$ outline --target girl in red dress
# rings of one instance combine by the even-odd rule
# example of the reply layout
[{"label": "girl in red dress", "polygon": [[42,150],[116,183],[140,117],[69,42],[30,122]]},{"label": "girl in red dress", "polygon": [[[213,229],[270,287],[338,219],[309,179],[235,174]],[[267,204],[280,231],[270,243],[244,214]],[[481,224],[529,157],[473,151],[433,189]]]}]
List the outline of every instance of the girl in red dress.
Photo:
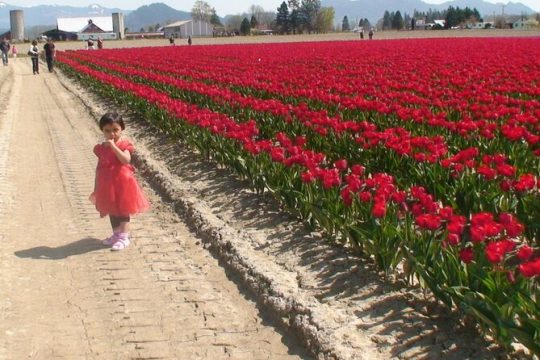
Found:
[{"label": "girl in red dress", "polygon": [[96,170],[95,185],[94,192],[90,195],[90,199],[95,205],[102,218],[108,214],[114,234],[101,242],[105,245],[112,246],[112,250],[121,250],[127,247],[130,243],[128,234],[129,230],[130,215],[142,212],[149,208],[149,204],[137,182],[134,176],[134,169],[131,163],[131,155],[134,150],[132,143],[128,140],[121,137],[122,131],[126,128],[122,118],[118,113],[107,113],[99,120],[99,126],[104,135],[105,141],[95,146],[93,151],[98,158],[98,164]]}]

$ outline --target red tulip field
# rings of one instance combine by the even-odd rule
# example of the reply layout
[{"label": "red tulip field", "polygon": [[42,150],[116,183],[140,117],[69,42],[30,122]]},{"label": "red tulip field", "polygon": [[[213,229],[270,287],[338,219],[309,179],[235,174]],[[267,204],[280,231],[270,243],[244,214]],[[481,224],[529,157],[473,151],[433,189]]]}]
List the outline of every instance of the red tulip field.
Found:
[{"label": "red tulip field", "polygon": [[196,148],[203,156],[226,166],[251,183],[256,192],[268,192],[307,226],[325,233],[327,237],[372,259],[382,273],[400,272],[412,283],[428,289],[441,302],[458,313],[475,319],[483,332],[505,347],[518,342],[540,356],[540,47],[539,38],[432,39],[295,43],[117,49],[58,52],[57,59],[64,71],[93,90],[138,113],[170,137]]}]

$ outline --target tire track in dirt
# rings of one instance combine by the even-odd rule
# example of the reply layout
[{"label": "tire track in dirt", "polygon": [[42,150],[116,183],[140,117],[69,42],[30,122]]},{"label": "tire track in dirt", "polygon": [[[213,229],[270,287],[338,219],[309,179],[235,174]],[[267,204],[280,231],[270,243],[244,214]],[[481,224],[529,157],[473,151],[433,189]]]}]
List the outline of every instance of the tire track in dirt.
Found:
[{"label": "tire track in dirt", "polygon": [[[9,67],[3,71],[0,77],[0,160],[0,215],[7,204],[9,200],[9,189],[7,186],[6,181],[8,169],[7,164],[8,163],[9,147],[13,122],[13,117],[9,115],[11,110],[9,104],[17,101],[17,99],[19,92],[18,86],[20,86],[19,82],[15,83],[12,69]],[[0,242],[2,236],[0,233]]]},{"label": "tire track in dirt", "polygon": [[[0,117],[0,221],[9,210],[12,194],[12,190],[7,182],[8,174],[9,148],[13,123],[13,118],[11,114],[13,110],[11,104],[17,101],[19,82],[15,82],[12,70],[10,66],[7,71],[3,71],[0,80]],[[4,290],[0,287],[0,323],[4,321],[5,316],[10,307],[10,302],[8,298],[3,295]],[[0,342],[0,359],[6,358],[6,348]],[[3,231],[0,234],[0,245],[4,243],[5,239],[5,235]],[[2,274],[4,264],[0,261],[0,274]]]},{"label": "tire track in dirt", "polygon": [[171,210],[149,187],[145,186],[153,205],[152,211],[136,218],[133,224],[133,246],[120,253],[111,252],[100,245],[97,236],[104,237],[109,233],[108,221],[99,219],[87,197],[93,185],[93,175],[96,161],[90,149],[99,138],[94,121],[74,98],[62,88],[54,75],[47,74],[37,77],[18,75],[29,71],[28,66],[19,65],[16,69],[25,99],[19,99],[11,115],[16,120],[10,145],[12,156],[7,163],[10,170],[15,169],[0,185],[13,184],[16,210],[9,216],[1,216],[0,230],[6,235],[0,254],[2,265],[2,290],[10,303],[0,324],[0,354],[6,359],[34,358],[151,359],[293,359],[308,358],[299,347],[279,333],[226,276],[215,260],[203,249]]}]

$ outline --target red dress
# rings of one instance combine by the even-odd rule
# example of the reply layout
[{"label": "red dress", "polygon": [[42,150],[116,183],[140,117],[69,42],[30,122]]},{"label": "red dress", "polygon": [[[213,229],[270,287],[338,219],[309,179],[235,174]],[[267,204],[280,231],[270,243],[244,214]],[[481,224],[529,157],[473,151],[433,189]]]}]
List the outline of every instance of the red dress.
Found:
[{"label": "red dress", "polygon": [[[143,212],[149,208],[149,204],[136,180],[134,176],[134,167],[130,164],[122,164],[111,148],[99,144],[94,147],[94,152],[99,159],[96,171],[96,183],[94,192],[96,209],[99,211],[101,218],[107,215],[120,216],[127,216],[138,213]],[[128,140],[122,139],[115,144],[123,151],[127,150],[132,154],[134,150],[132,143]]]}]

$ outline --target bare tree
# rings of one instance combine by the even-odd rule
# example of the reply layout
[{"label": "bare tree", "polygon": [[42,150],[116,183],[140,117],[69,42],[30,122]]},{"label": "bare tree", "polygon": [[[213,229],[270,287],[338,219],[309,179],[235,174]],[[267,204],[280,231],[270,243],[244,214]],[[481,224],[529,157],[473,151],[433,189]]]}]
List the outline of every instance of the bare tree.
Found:
[{"label": "bare tree", "polygon": [[270,27],[272,23],[276,18],[276,13],[271,11],[265,11],[262,13],[260,13],[258,18],[257,19],[260,26],[265,27]]},{"label": "bare tree", "polygon": [[228,16],[226,20],[226,25],[227,31],[233,32],[239,32],[243,18],[241,15],[231,15],[233,16]]},{"label": "bare tree", "polygon": [[211,18],[213,13],[212,8],[207,2],[201,0],[197,0],[194,4],[191,11],[191,15],[194,20],[197,20],[209,22]]},{"label": "bare tree", "polygon": [[260,15],[265,12],[265,11],[262,6],[258,5],[251,5],[249,9],[249,13],[256,18],[259,23],[260,20]]}]

